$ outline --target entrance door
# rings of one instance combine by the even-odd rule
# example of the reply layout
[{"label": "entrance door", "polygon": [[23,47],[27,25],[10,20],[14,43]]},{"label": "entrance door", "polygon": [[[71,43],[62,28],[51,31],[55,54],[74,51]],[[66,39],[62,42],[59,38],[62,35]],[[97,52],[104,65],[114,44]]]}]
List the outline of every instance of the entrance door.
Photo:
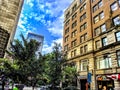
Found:
[{"label": "entrance door", "polygon": [[80,80],[81,86],[81,90],[86,90],[86,87],[87,79],[82,79]]}]

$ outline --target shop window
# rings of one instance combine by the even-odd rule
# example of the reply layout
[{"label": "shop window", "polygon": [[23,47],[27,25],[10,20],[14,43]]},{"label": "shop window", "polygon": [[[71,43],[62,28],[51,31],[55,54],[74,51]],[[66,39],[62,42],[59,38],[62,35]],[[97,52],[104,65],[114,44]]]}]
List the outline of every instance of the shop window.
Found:
[{"label": "shop window", "polygon": [[108,45],[107,38],[105,37],[103,38],[102,39],[102,45],[104,46]]},{"label": "shop window", "polygon": [[118,9],[118,6],[116,2],[114,3],[110,6],[112,11],[114,11]]},{"label": "shop window", "polygon": [[114,25],[117,26],[115,25],[120,25],[120,17],[119,16],[115,16],[117,17],[113,18]]},{"label": "shop window", "polygon": [[120,51],[117,51],[117,55],[118,65],[120,68]]},{"label": "shop window", "polygon": [[116,32],[115,35],[116,33],[116,41],[120,41],[120,32]]},{"label": "shop window", "polygon": [[88,64],[87,60],[81,60],[80,64],[81,63],[80,65],[81,67],[81,71],[87,71],[87,68]]}]

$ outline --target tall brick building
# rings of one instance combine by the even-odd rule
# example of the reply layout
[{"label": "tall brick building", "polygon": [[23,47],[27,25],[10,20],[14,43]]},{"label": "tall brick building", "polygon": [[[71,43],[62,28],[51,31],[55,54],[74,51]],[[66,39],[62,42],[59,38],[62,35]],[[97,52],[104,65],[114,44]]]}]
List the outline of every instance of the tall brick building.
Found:
[{"label": "tall brick building", "polygon": [[0,58],[3,58],[5,53],[5,49],[8,48],[9,48],[10,44],[10,43],[13,39],[16,29],[17,23],[18,23],[19,15],[21,11],[21,10],[24,0],[0,0]]},{"label": "tall brick building", "polygon": [[88,73],[92,73],[92,81],[90,85],[91,90],[102,90],[103,87],[107,87],[107,90],[113,90],[113,88],[116,90],[120,90],[120,0],[74,0],[70,6],[65,10],[64,15],[64,26],[63,41],[63,45],[64,51],[67,55],[68,63],[74,62],[76,64],[79,75],[78,78],[80,79],[76,82],[78,83],[78,87],[82,90],[86,90],[87,77]]}]

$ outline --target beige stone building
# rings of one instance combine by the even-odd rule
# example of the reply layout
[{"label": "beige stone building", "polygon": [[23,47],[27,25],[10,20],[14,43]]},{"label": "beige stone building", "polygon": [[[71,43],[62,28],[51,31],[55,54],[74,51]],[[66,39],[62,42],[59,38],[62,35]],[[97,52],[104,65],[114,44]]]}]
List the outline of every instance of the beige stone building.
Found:
[{"label": "beige stone building", "polygon": [[4,57],[5,53],[5,49],[7,48],[8,49],[10,45],[10,42],[13,40],[17,25],[19,17],[22,7],[24,0],[0,0],[0,58]]},{"label": "beige stone building", "polygon": [[91,78],[92,82],[91,81],[90,86],[91,90],[102,90],[103,87],[107,87],[107,90],[113,90],[113,88],[116,90],[120,90],[120,26],[120,0],[74,0],[70,6],[68,7],[64,13],[64,27],[63,40],[63,44],[64,52],[65,52],[67,56],[68,62],[72,62],[76,63],[77,69],[77,70],[79,74],[78,79],[79,77],[78,84],[78,88],[81,90],[86,90],[87,77],[88,73],[92,74]]}]

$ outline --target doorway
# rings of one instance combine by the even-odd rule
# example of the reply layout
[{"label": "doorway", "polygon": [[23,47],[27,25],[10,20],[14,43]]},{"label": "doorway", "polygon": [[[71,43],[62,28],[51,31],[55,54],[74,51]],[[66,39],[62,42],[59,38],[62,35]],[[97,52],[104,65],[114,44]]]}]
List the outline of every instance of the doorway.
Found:
[{"label": "doorway", "polygon": [[86,90],[86,87],[87,79],[82,79],[80,80],[81,86],[81,90]]}]

